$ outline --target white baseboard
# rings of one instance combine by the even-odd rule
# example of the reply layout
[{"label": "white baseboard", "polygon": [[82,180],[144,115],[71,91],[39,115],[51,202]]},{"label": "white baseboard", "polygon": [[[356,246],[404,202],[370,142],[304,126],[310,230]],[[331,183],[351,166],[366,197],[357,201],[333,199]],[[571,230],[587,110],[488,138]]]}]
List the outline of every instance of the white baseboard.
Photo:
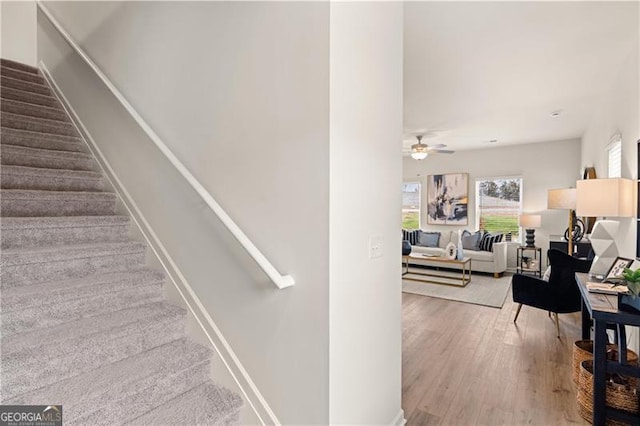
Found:
[{"label": "white baseboard", "polygon": [[391,423],[391,426],[402,426],[406,424],[406,420],[404,417],[404,412],[401,408],[399,412],[396,416]]},{"label": "white baseboard", "polygon": [[97,161],[105,176],[108,180],[162,267],[180,295],[190,313],[206,335],[211,346],[222,362],[235,383],[238,392],[242,394],[245,401],[250,407],[255,417],[255,421],[248,419],[243,419],[243,423],[269,425],[276,425],[280,424],[277,418],[224,337],[171,257],[112,168],[109,163],[69,102],[51,75],[45,64],[41,60],[39,67],[48,83],[70,117],[77,130],[81,134]]}]

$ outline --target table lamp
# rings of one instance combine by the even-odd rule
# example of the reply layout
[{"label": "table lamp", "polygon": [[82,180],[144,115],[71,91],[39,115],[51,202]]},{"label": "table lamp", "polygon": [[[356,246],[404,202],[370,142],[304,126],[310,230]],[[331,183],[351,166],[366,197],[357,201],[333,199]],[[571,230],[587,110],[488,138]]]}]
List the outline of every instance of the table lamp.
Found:
[{"label": "table lamp", "polygon": [[[632,179],[614,178],[607,179],[591,179],[577,181],[576,194],[576,213],[581,216],[602,217],[635,217],[634,204],[635,183]],[[592,248],[595,254],[590,273],[596,275],[604,275],[618,256],[618,248],[615,241],[618,232],[619,222],[615,220],[598,220],[595,224],[590,237]]]},{"label": "table lamp", "polygon": [[535,228],[539,228],[541,225],[541,216],[533,214],[521,214],[519,217],[519,223],[521,227],[525,228],[526,236],[526,247],[531,248],[535,248]]},{"label": "table lamp", "polygon": [[568,236],[567,240],[568,244],[568,254],[573,255],[574,247],[574,238],[573,233],[576,204],[576,188],[565,188],[563,189],[552,189],[548,190],[547,209],[554,209],[569,210],[569,215]]}]

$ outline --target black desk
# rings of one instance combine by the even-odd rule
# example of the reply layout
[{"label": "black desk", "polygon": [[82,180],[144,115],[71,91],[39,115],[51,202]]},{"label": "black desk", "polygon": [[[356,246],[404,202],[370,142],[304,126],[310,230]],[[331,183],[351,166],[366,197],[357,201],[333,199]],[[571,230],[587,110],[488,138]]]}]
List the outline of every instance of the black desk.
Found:
[{"label": "black desk", "polygon": [[[582,339],[590,339],[590,319],[593,319],[594,333],[594,406],[593,425],[605,425],[606,418],[624,421],[634,424],[640,424],[640,417],[629,414],[606,406],[605,402],[606,392],[606,372],[623,374],[629,376],[640,377],[640,367],[629,366],[626,362],[626,340],[623,325],[640,326],[640,315],[625,312],[617,310],[617,296],[594,293],[589,293],[586,287],[588,281],[598,281],[584,273],[576,273],[576,280],[582,296]],[[607,323],[619,325],[620,343],[619,357],[618,361],[607,360],[606,354],[607,334]]]}]

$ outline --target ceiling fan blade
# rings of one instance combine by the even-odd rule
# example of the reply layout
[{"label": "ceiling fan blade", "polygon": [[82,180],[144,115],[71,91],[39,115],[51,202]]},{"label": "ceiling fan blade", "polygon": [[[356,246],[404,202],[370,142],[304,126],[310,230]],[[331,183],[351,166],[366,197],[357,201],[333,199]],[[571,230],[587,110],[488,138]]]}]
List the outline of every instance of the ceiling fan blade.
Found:
[{"label": "ceiling fan blade", "polygon": [[447,146],[448,145],[442,144],[437,144],[431,145],[430,143],[429,147],[430,149],[434,149],[435,150],[443,148]]},{"label": "ceiling fan blade", "polygon": [[456,152],[455,151],[449,150],[433,150],[429,151],[430,154],[433,153],[452,154]]}]

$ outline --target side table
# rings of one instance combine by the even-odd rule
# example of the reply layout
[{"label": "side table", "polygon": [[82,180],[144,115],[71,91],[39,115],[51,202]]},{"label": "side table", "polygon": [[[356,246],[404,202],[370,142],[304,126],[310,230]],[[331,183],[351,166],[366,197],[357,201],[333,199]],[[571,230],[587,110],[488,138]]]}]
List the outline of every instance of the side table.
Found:
[{"label": "side table", "polygon": [[[541,260],[542,250],[538,247],[519,246],[517,249],[517,264],[516,273],[532,275],[542,278],[542,258]],[[526,262],[524,258],[528,259]]]}]

